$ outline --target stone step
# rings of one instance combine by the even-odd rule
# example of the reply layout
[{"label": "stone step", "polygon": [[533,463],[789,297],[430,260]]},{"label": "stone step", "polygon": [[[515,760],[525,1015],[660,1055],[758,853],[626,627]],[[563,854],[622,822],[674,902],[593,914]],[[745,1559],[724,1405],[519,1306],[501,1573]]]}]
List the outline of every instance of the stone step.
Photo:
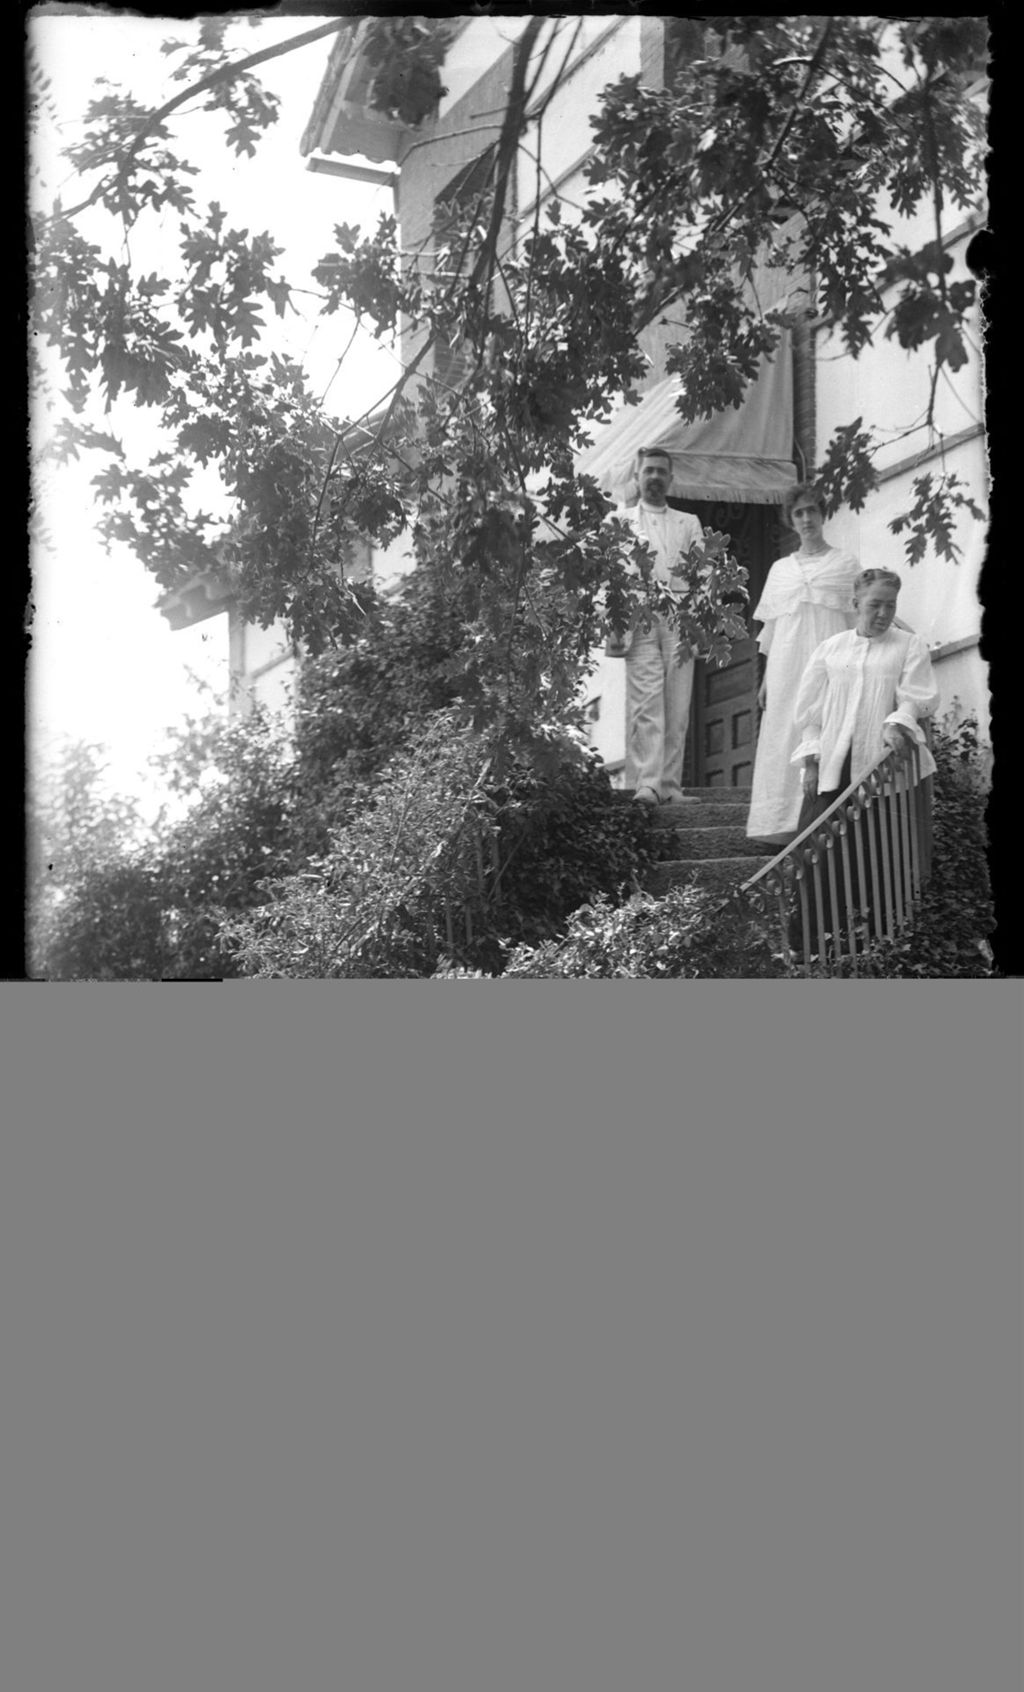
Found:
[{"label": "stone step", "polygon": [[703,800],[709,802],[739,804],[749,808],[752,792],[750,784],[741,786],[685,787],[683,793],[685,797]]},{"label": "stone step", "polygon": [[[653,815],[683,809],[687,801],[697,800],[718,805],[741,806],[749,808],[751,797],[751,786],[746,785],[733,787],[718,786],[712,787],[684,787],[684,801],[670,801],[665,806],[651,807]],[[614,803],[628,803],[633,801],[634,789],[619,789],[613,791],[611,796]]]},{"label": "stone step", "polygon": [[644,880],[648,891],[656,895],[663,895],[673,886],[687,882],[726,893],[739,886],[772,860],[768,855],[753,856],[747,855],[695,860],[672,859],[658,863],[651,867]]},{"label": "stone step", "polygon": [[659,831],[686,831],[720,826],[745,829],[745,807],[730,803],[702,799],[667,803],[651,810],[650,814],[652,827]]},{"label": "stone step", "polygon": [[745,859],[764,856],[765,850],[764,842],[747,838],[743,822],[729,825],[714,824],[707,826],[678,826],[674,834],[671,849],[675,858],[686,861],[741,857]]}]

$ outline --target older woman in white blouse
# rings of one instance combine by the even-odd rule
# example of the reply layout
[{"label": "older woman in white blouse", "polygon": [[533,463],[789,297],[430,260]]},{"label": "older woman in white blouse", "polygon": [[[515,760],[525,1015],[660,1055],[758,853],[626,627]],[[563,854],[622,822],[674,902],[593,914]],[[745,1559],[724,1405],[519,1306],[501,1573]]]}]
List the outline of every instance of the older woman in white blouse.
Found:
[{"label": "older woman in white blouse", "polygon": [[800,683],[794,715],[800,738],[791,760],[801,768],[804,798],[797,830],[807,828],[845,787],[865,776],[886,750],[918,744],[922,778],[936,770],[920,724],[938,708],[939,696],[927,647],[920,637],[894,622],[901,579],[895,572],[873,568],[860,573],[854,582],[855,627],[823,641],[812,655]]}]

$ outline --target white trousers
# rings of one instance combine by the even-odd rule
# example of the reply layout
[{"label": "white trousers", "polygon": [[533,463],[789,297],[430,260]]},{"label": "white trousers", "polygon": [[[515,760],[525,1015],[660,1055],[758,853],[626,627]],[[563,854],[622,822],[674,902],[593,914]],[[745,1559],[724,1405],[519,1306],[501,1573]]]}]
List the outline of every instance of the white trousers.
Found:
[{"label": "white trousers", "polygon": [[674,625],[658,616],[648,631],[635,630],[626,658],[626,787],[649,787],[663,800],[679,798],[695,666],[690,656],[682,663],[675,662],[679,636]]}]

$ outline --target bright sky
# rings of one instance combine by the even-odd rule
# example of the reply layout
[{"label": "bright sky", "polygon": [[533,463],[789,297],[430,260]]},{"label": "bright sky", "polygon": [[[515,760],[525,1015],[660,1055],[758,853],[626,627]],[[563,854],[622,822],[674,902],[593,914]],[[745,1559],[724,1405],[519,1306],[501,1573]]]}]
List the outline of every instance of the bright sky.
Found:
[{"label": "bright sky", "polygon": [[[95,455],[52,474],[40,489],[41,516],[51,544],[33,551],[34,622],[28,694],[31,744],[43,748],[63,736],[102,742],[110,751],[110,783],[123,791],[140,786],[139,772],[166,725],[201,708],[190,670],[222,692],[227,682],[226,616],[174,633],[156,609],[157,583],[124,548],[107,556],[94,532],[96,506],[90,479],[104,461]],[[283,252],[277,267],[294,285],[313,287],[309,270],[331,246],[334,223],[358,224],[368,231],[391,206],[391,191],[307,171],[299,146],[332,44],[328,36],[259,68],[260,79],[281,98],[279,119],[259,144],[254,159],[236,159],[223,140],[223,121],[184,109],[171,120],[178,149],[201,169],[191,186],[199,204],[215,199],[225,207],[230,227],[267,231]],[[82,15],[34,16],[29,36],[48,74],[61,120],[59,133],[36,137],[31,162],[47,204],[58,187],[66,204],[84,196],[56,150],[82,135],[82,115],[103,76],[154,107],[181,89],[167,79],[177,61],[160,54],[162,41],[194,41],[198,25],[169,19],[143,18],[100,8]],[[351,332],[351,320],[340,314],[317,322],[314,300],[296,297],[308,314],[279,320],[268,305],[267,343],[304,361],[316,393],[324,393]],[[334,413],[355,415],[372,405],[395,378],[396,362],[368,338],[354,345],[327,401]],[[227,41],[239,58],[316,26],[322,18],[292,17],[233,27]],[[176,213],[166,228],[132,234],[133,260],[165,274],[173,262]],[[125,408],[96,424],[109,428],[128,446],[148,447],[157,437],[149,414]],[[106,247],[112,237],[109,218],[87,212],[82,233]],[[47,419],[38,415],[33,432],[37,446],[45,436]]]}]

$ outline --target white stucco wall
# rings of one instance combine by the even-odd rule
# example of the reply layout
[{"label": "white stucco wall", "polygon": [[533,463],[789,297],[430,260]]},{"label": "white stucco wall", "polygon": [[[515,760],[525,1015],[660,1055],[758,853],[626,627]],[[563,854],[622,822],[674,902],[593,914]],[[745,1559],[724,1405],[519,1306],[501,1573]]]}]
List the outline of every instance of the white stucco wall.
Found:
[{"label": "white stucco wall", "polygon": [[[819,332],[817,347],[817,455],[819,463],[836,427],[862,417],[865,427],[874,426],[883,443],[875,458],[881,481],[858,514],[844,508],[827,525],[828,538],[856,554],[862,566],[895,569],[903,577],[899,614],[936,649],[936,671],[945,711],[955,699],[986,725],[988,710],[987,675],[977,645],[942,656],[941,647],[978,638],[982,621],[978,587],[986,546],[986,522],[961,509],[953,533],[961,558],[950,562],[930,548],[916,565],[908,565],[903,536],[891,533],[889,521],[914,503],[914,479],[927,474],[955,473],[981,511],[987,512],[988,473],[983,424],[982,317],[976,309],[967,342],[968,362],[954,374],[943,368],[935,392],[934,420],[944,443],[921,462],[909,462],[930,450],[927,430],[913,427],[926,416],[931,383],[928,357],[921,352],[908,352],[881,333],[854,361],[837,335]],[[894,231],[895,238],[914,249],[930,238],[931,226],[923,215]],[[970,276],[965,256],[972,230],[964,230],[948,250],[954,261],[950,281]],[[885,304],[897,297],[890,289]]]},{"label": "white stucco wall", "polygon": [[296,679],[296,667],[292,658],[287,656],[271,669],[260,673],[249,685],[249,690],[254,701],[272,714],[290,719],[293,706],[293,691]]},{"label": "white stucco wall", "polygon": [[625,664],[623,660],[608,658],[601,653],[594,673],[586,681],[583,691],[586,700],[600,699],[600,711],[596,720],[588,724],[589,740],[606,764],[621,762],[624,756],[625,740]]},{"label": "white stucco wall", "polygon": [[291,649],[287,634],[281,623],[275,623],[266,629],[254,624],[246,624],[244,628],[244,658],[246,670],[251,673],[289,654]]},{"label": "white stucco wall", "polygon": [[[909,352],[884,334],[884,325],[855,360],[849,356],[840,337],[826,332],[818,337],[818,448],[822,451],[836,425],[860,416],[877,431],[883,443],[874,461],[879,472],[929,445],[923,425],[930,392],[929,358],[920,351]],[[935,390],[934,419],[936,431],[948,437],[983,423],[982,330],[980,313],[976,307],[965,344],[967,363],[954,374],[944,365]],[[948,250],[953,262],[949,282],[967,280],[971,274],[966,259],[970,231],[965,230]],[[882,292],[884,307],[890,307],[899,295],[894,286]],[[918,230],[908,244],[920,246],[928,237],[928,229]],[[902,227],[896,237],[906,239]]]},{"label": "white stucco wall", "polygon": [[255,624],[243,623],[233,614],[230,627],[231,713],[244,716],[256,702],[274,712],[289,710],[296,669],[290,641],[282,623],[276,623],[265,629]]},{"label": "white stucco wall", "polygon": [[[572,138],[584,137],[577,149],[577,156],[589,143],[588,114],[595,109],[595,91],[622,73],[639,67],[640,28],[637,17],[600,15],[595,17],[567,14],[560,19],[560,27],[533,91],[533,102],[542,99],[559,72],[571,43],[572,55],[564,85],[548,109],[545,123],[569,128]],[[458,34],[446,57],[441,75],[447,91],[439,103],[438,116],[443,119],[510,46],[523,35],[529,16],[495,15],[473,17]],[[591,47],[610,31],[620,45],[618,58],[614,50],[599,49],[587,67],[572,70]],[[541,67],[541,51],[534,51],[529,78]],[[541,35],[540,48],[549,39],[546,29]]]},{"label": "white stucco wall", "polygon": [[986,669],[975,646],[945,655],[939,654],[932,660],[942,701],[937,715],[938,720],[951,719],[958,721],[970,716],[979,724],[982,740],[988,742],[989,700]]},{"label": "white stucco wall", "polygon": [[529,21],[528,16],[499,16],[475,16],[466,26],[451,45],[442,70],[442,79],[447,91],[439,103],[438,116],[443,119],[481,76],[494,64],[506,47],[518,39]]},{"label": "white stucco wall", "polygon": [[373,564],[372,569],[373,579],[379,589],[409,573],[415,562],[410,533],[406,532],[384,549],[377,548],[373,549]]},{"label": "white stucco wall", "polygon": [[[543,115],[540,138],[542,201],[551,194],[551,184],[583,159],[592,144],[591,116],[597,111],[600,91],[623,74],[632,74],[640,69],[640,19],[634,16],[616,19],[607,16],[569,21],[583,24],[574,63]],[[518,155],[516,201],[521,216],[528,216],[537,197],[537,124],[533,124]],[[549,84],[563,56],[556,46],[549,60],[545,81]],[[583,56],[607,31],[607,37],[588,58]],[[572,198],[572,189],[567,183],[561,190]]]}]

